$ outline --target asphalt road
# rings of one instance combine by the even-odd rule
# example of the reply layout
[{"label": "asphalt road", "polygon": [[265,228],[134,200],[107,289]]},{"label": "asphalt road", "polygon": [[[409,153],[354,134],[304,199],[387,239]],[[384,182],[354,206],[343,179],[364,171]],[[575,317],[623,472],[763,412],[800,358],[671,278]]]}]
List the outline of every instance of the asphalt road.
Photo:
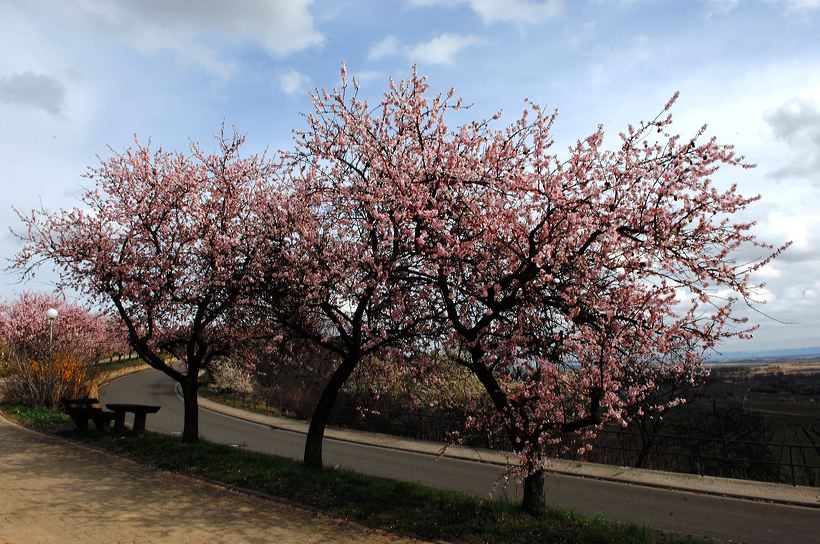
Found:
[{"label": "asphalt road", "polygon": [[[659,529],[686,534],[711,537],[732,542],[795,544],[820,543],[820,509],[780,505],[665,490],[577,477],[549,474],[546,480],[547,502],[587,514],[599,514],[610,520],[636,523]],[[480,496],[493,495],[517,500],[520,488],[513,482],[504,486],[504,468],[496,465],[445,458],[327,439],[324,446],[324,464],[338,466],[373,475],[416,482],[438,488],[457,490]],[[147,419],[147,429],[170,434],[182,434],[183,405],[174,388],[174,382],[159,371],[150,370],[133,374],[112,382],[102,395],[103,402],[131,402],[162,405],[162,409]],[[200,409],[200,434],[204,439],[288,457],[301,458],[305,435],[273,428]]]}]

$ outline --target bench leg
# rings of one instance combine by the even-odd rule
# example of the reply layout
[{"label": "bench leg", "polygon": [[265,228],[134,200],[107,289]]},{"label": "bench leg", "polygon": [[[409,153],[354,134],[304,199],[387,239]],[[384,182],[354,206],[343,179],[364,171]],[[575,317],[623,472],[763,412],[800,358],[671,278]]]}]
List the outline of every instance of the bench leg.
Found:
[{"label": "bench leg", "polygon": [[94,418],[95,425],[100,432],[105,433],[110,432],[110,420],[106,418]]},{"label": "bench leg", "polygon": [[88,422],[88,418],[77,415],[72,415],[71,417],[79,431],[82,432],[87,432]]},{"label": "bench leg", "polygon": [[133,432],[138,433],[143,432],[145,428],[146,417],[146,413],[141,412],[139,413],[135,413],[134,419]]},{"label": "bench leg", "polygon": [[119,433],[123,433],[126,431],[125,426],[125,412],[117,412],[114,424],[115,431]]}]

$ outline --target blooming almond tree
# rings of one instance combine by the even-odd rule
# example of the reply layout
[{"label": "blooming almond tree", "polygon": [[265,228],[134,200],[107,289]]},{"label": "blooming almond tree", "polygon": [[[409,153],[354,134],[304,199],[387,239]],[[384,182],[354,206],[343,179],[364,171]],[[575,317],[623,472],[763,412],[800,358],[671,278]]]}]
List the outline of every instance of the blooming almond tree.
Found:
[{"label": "blooming almond tree", "polygon": [[[29,405],[55,406],[61,397],[75,397],[87,394],[95,374],[95,366],[101,357],[117,348],[116,337],[111,337],[107,316],[95,315],[85,307],[67,302],[61,297],[51,294],[24,292],[17,298],[7,303],[0,303],[0,339],[5,351],[0,356],[9,365],[10,373],[4,384],[7,399]],[[58,316],[53,322],[47,318],[46,311],[52,308],[58,310]]]},{"label": "blooming almond tree", "polygon": [[[424,87],[417,78],[392,86],[377,108],[358,98],[356,81],[348,83],[343,66],[341,88],[314,94],[315,111],[306,116],[308,129],[296,134],[296,147],[285,155],[293,240],[285,252],[284,265],[264,283],[264,299],[272,300],[268,313],[293,336],[306,339],[335,356],[336,362],[313,413],[305,447],[305,461],[308,466],[321,467],[323,432],[339,391],[360,362],[367,358],[391,365],[408,359],[387,354],[389,350],[403,350],[429,336],[431,320],[427,283],[410,273],[420,267],[414,240],[417,218],[421,211],[415,184],[441,161],[434,148],[442,132],[441,115],[448,107],[447,98],[422,99]],[[423,365],[425,360],[418,358],[414,364]]]},{"label": "blooming almond tree", "polygon": [[[602,128],[570,148],[565,159],[552,152],[550,130],[555,118],[534,104],[507,128],[492,130],[487,122],[469,124],[453,133],[444,179],[448,190],[436,193],[435,213],[426,215],[420,229],[427,276],[436,287],[449,330],[446,353],[474,373],[493,402],[494,414],[476,413],[469,425],[485,429],[504,428],[522,463],[525,511],[537,511],[543,507],[543,465],[556,448],[588,443],[603,424],[625,424],[631,408],[643,402],[655,386],[658,365],[666,367],[663,373],[693,380],[700,374],[702,354],[725,336],[747,337],[751,331],[732,313],[736,301],[749,301],[753,291],[749,275],[781,251],[757,242],[749,231],[752,225],[732,219],[756,198],[742,198],[734,187],[718,192],[710,178],[720,165],[745,166],[730,146],[719,145],[713,138],[701,143],[704,128],[688,140],[669,134],[671,100],[660,117],[624,132],[615,151],[604,149]],[[734,257],[743,246],[755,246],[764,252],[760,261],[740,263]]]},{"label": "blooming almond tree", "polygon": [[16,259],[16,266],[26,273],[45,259],[52,262],[61,273],[61,285],[75,289],[112,306],[126,329],[131,347],[151,366],[162,371],[181,384],[185,408],[183,441],[198,441],[197,376],[216,358],[227,355],[245,328],[231,318],[247,287],[259,279],[263,255],[258,242],[273,225],[260,220],[259,208],[275,201],[269,181],[271,166],[264,156],[240,157],[243,138],[235,134],[227,138],[223,132],[218,139],[219,152],[207,154],[194,144],[189,155],[171,153],[136,143],[134,147],[103,161],[99,167],[89,170],[88,176],[95,184],[83,193],[83,207],[54,212],[36,211],[21,217],[27,230],[19,237],[26,243]]}]

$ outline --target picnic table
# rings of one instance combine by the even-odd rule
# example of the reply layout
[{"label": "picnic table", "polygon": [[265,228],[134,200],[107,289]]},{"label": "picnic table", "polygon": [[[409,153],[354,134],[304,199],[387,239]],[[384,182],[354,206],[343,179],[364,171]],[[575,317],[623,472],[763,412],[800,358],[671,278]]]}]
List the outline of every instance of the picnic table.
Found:
[{"label": "picnic table", "polygon": [[110,428],[110,424],[116,417],[115,412],[105,412],[100,406],[99,400],[95,398],[84,397],[73,399],[63,398],[60,402],[64,410],[72,419],[79,430],[83,432],[87,432],[89,421],[93,421],[98,430],[102,432],[107,432]]},{"label": "picnic table", "polygon": [[161,406],[124,403],[107,403],[105,406],[115,414],[114,422],[116,431],[121,432],[125,432],[125,417],[127,413],[134,413],[134,421],[132,429],[132,433],[139,433],[144,431],[147,414],[152,414],[159,411]]}]

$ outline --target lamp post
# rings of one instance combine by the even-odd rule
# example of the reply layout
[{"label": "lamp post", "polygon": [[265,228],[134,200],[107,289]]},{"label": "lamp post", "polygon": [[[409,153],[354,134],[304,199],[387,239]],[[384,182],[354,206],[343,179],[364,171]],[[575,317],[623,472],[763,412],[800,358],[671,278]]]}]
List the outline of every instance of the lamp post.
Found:
[{"label": "lamp post", "polygon": [[59,312],[54,308],[49,308],[46,312],[46,316],[49,321],[50,325],[50,338],[49,347],[50,351],[53,351],[52,345],[53,343],[53,332],[54,322],[57,318],[59,316]]}]

